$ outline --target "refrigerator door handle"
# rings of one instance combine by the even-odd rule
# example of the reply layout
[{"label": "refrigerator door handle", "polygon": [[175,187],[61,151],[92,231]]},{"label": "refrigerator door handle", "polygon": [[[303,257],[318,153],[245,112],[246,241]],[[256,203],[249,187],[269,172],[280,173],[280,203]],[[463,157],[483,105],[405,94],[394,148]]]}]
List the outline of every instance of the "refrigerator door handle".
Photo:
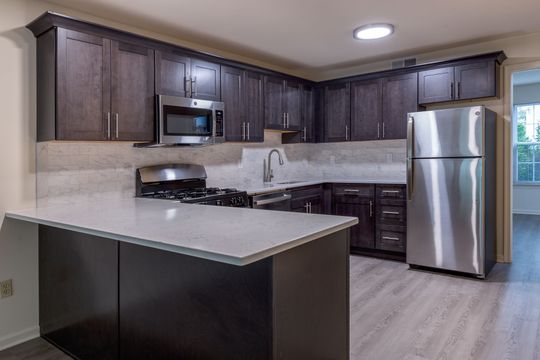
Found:
[{"label": "refrigerator door handle", "polygon": [[414,120],[413,116],[409,115],[407,126],[407,194],[408,200],[412,200],[413,190],[413,160],[412,160],[414,148],[413,147],[414,141],[413,136],[414,138]]}]

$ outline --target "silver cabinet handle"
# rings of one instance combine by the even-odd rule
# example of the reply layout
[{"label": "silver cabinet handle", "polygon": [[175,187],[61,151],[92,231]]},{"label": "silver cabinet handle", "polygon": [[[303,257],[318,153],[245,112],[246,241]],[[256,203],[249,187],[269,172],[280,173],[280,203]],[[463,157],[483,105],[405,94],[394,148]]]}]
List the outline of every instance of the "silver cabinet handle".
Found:
[{"label": "silver cabinet handle", "polygon": [[459,100],[461,95],[460,92],[461,94],[461,84],[459,81],[457,84],[457,95],[456,100]]},{"label": "silver cabinet handle", "polygon": [[409,116],[407,127],[407,197],[409,201],[412,200],[413,190],[413,159],[412,159],[414,151],[414,120],[413,116]]},{"label": "silver cabinet handle", "polygon": [[250,140],[250,122],[247,122],[247,140]]},{"label": "silver cabinet handle", "polygon": [[396,194],[400,193],[400,190],[382,190],[382,193],[385,194]]},{"label": "silver cabinet handle", "polygon": [[392,215],[400,215],[400,212],[394,211],[382,211],[383,214]]},{"label": "silver cabinet handle", "polygon": [[380,139],[380,122],[378,122],[377,127],[377,139]]},{"label": "silver cabinet handle", "polygon": [[290,199],[293,197],[289,194],[283,194],[282,196],[273,198],[254,201],[254,204],[257,206],[262,205],[275,203],[285,201]]},{"label": "silver cabinet handle", "polygon": [[312,204],[313,203],[309,202],[309,212],[311,215],[312,211]]},{"label": "silver cabinet handle", "polygon": [[[193,95],[194,93],[194,96],[197,96],[197,78],[198,77],[194,76],[191,82],[191,91]],[[195,85],[195,90],[193,90],[193,86]]]},{"label": "silver cabinet handle", "polygon": [[120,138],[119,137],[119,114],[117,113],[115,113],[115,118],[116,134],[116,139]]},{"label": "silver cabinet handle", "polygon": [[347,192],[357,193],[361,191],[358,189],[345,189],[342,191]]},{"label": "silver cabinet handle", "polygon": [[290,125],[289,118],[289,114],[287,111],[286,116],[286,126],[288,129]]},{"label": "silver cabinet handle", "polygon": [[395,241],[399,241],[400,239],[396,237],[382,236],[382,239]]},{"label": "silver cabinet handle", "polygon": [[373,217],[373,201],[370,200],[369,203],[369,213],[370,217]]},{"label": "silver cabinet handle", "polygon": [[110,139],[111,139],[111,113],[109,112],[107,112],[107,138]]},{"label": "silver cabinet handle", "polygon": [[454,99],[454,85],[453,81],[450,85],[450,98],[453,99]]},{"label": "silver cabinet handle", "polygon": [[242,141],[245,141],[246,137],[246,129],[245,124],[247,123],[243,122],[241,126],[242,128]]},{"label": "silver cabinet handle", "polygon": [[184,77],[185,87],[185,89],[186,97],[190,98],[191,96],[191,79],[187,78],[189,77]]},{"label": "silver cabinet handle", "polygon": [[303,129],[302,141],[307,142],[307,129],[305,126]]},{"label": "silver cabinet handle", "polygon": [[385,136],[385,124],[383,121],[382,126],[382,137],[384,140]]},{"label": "silver cabinet handle", "polygon": [[349,128],[346,124],[345,129],[345,140],[349,140]]},{"label": "silver cabinet handle", "polygon": [[286,117],[285,113],[282,113],[282,124],[283,128],[286,128]]},{"label": "silver cabinet handle", "polygon": [[305,212],[308,213],[309,213],[309,203],[305,203],[304,208],[305,208]]}]

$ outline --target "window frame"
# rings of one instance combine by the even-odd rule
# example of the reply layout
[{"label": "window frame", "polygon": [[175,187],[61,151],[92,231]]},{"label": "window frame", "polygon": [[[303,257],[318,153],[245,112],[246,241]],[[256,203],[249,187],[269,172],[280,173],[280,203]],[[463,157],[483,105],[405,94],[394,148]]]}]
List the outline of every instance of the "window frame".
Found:
[{"label": "window frame", "polygon": [[[513,139],[513,143],[512,147],[513,151],[513,184],[521,186],[540,186],[540,180],[534,181],[528,181],[518,180],[518,171],[520,162],[518,160],[517,148],[519,145],[540,146],[540,142],[517,142],[517,132],[518,120],[517,116],[518,112],[516,108],[526,106],[531,106],[540,108],[540,102],[534,102],[532,103],[521,103],[513,104]],[[540,163],[540,161],[537,162],[533,161],[531,162],[525,162],[533,165],[533,179],[535,174],[535,163]]]}]

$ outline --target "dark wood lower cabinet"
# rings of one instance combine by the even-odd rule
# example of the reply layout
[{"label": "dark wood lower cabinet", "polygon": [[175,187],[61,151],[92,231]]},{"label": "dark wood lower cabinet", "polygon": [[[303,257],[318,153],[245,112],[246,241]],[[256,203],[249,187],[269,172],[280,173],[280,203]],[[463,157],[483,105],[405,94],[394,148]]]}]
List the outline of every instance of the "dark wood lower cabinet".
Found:
[{"label": "dark wood lower cabinet", "polygon": [[406,248],[406,218],[405,185],[341,184],[332,184],[332,214],[358,217],[359,223],[351,228],[350,244],[352,253],[387,258],[404,261]]},{"label": "dark wood lower cabinet", "polygon": [[349,359],[349,229],[342,230],[246,266],[236,266],[61,229],[40,225],[40,323],[42,336],[76,358],[89,359]]},{"label": "dark wood lower cabinet", "polygon": [[118,359],[119,338],[118,333],[118,245],[116,241],[95,236],[39,225],[39,319],[41,336],[68,353],[80,359]]}]

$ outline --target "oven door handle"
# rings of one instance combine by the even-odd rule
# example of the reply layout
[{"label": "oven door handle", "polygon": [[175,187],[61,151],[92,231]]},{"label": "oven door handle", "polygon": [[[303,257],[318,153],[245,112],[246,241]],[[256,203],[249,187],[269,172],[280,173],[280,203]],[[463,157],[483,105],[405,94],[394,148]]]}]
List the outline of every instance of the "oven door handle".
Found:
[{"label": "oven door handle", "polygon": [[257,206],[275,203],[284,201],[288,200],[292,198],[292,195],[290,194],[283,194],[282,196],[259,200],[254,201],[254,205]]}]

